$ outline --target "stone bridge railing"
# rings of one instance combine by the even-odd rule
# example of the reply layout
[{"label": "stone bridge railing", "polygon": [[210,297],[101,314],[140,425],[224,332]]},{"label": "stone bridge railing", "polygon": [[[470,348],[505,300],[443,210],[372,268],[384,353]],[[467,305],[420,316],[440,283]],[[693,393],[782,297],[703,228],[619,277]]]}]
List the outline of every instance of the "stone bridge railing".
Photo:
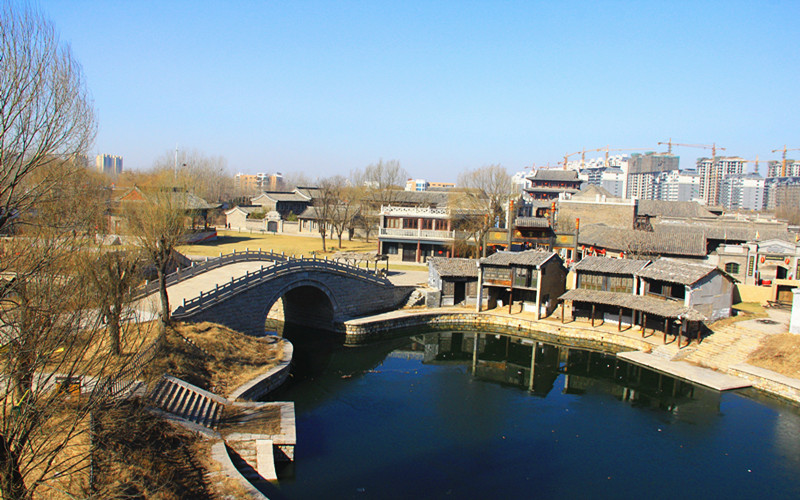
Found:
[{"label": "stone bridge railing", "polygon": [[373,272],[351,265],[325,259],[310,258],[301,258],[277,262],[268,266],[263,266],[257,271],[249,272],[238,278],[233,278],[228,282],[217,286],[209,292],[200,292],[199,296],[189,300],[184,300],[182,305],[178,307],[172,315],[176,319],[183,319],[194,315],[206,308],[226,300],[242,291],[279,277],[300,272],[321,271],[335,274],[385,286],[391,286],[391,282],[387,278],[377,275]]},{"label": "stone bridge railing", "polygon": [[[278,253],[271,251],[264,251],[260,250],[256,250],[234,251],[230,254],[220,255],[219,257],[209,258],[201,262],[193,262],[191,266],[183,269],[178,268],[175,272],[168,275],[166,281],[167,287],[184,280],[223,266],[240,262],[263,261],[283,262],[290,259],[282,253]],[[149,281],[135,291],[134,295],[134,299],[138,299],[158,291],[158,281]]]}]

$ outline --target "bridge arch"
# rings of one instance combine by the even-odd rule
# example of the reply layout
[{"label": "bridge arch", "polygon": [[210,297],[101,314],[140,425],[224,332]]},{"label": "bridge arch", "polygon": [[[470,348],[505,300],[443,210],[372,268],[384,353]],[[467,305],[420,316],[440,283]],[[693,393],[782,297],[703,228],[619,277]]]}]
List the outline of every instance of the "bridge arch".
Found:
[{"label": "bridge arch", "polygon": [[331,329],[339,315],[340,307],[335,293],[323,281],[307,278],[301,278],[285,284],[279,288],[270,291],[263,298],[262,316],[265,323],[268,318],[277,319],[291,323],[325,329]]}]

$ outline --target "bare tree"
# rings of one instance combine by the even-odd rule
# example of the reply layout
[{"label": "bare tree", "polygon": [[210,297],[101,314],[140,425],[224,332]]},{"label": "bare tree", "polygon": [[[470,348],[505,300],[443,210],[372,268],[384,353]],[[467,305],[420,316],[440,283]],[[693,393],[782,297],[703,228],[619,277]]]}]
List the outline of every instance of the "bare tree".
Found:
[{"label": "bare tree", "polygon": [[227,200],[234,196],[233,183],[233,177],[229,171],[226,158],[219,156],[210,156],[196,150],[188,151],[167,151],[155,161],[153,169],[148,175],[155,185],[170,185],[181,186],[204,199],[217,202]]},{"label": "bare tree", "polygon": [[126,336],[119,347],[128,356],[117,358],[108,355],[110,342],[96,312],[93,294],[87,292],[90,279],[81,263],[94,259],[94,230],[98,214],[91,209],[104,206],[92,201],[99,197],[98,186],[88,182],[86,176],[61,176],[61,182],[37,198],[36,209],[21,214],[18,219],[18,234],[3,242],[0,262],[5,280],[0,289],[0,342],[3,352],[0,368],[0,394],[5,403],[0,410],[0,490],[4,498],[30,498],[39,488],[64,488],[64,483],[89,466],[89,449],[85,442],[90,429],[89,419],[92,411],[114,401],[106,381],[118,380],[135,353],[141,349],[141,337]]},{"label": "bare tree", "polygon": [[50,165],[70,160],[67,164],[77,168],[85,164],[85,154],[94,139],[96,128],[92,104],[85,86],[82,70],[67,45],[61,44],[52,23],[31,9],[16,9],[13,4],[3,2],[0,6],[0,231],[13,218],[27,211],[60,180],[58,176],[41,175],[36,183],[30,182],[32,174]]},{"label": "bare tree", "polygon": [[117,356],[121,355],[121,334],[124,316],[127,308],[131,303],[133,288],[139,279],[138,273],[139,263],[138,252],[134,251],[125,252],[119,250],[104,252],[102,248],[97,253],[97,259],[87,259],[87,275],[96,294],[97,305],[107,325],[110,353]]},{"label": "bare tree", "polygon": [[336,211],[339,200],[339,192],[341,181],[339,177],[318,180],[319,196],[312,201],[316,212],[318,226],[318,230],[322,240],[322,251],[326,253],[326,239],[327,233],[333,226],[334,212]]},{"label": "bare tree", "polygon": [[362,192],[352,185],[350,181],[341,176],[335,176],[324,181],[323,182],[329,192],[326,201],[331,204],[328,210],[330,227],[338,238],[338,247],[342,249],[342,236],[345,231],[351,228],[360,208],[360,197]]},{"label": "bare tree", "polygon": [[160,309],[159,314],[159,342],[163,345],[166,339],[167,328],[172,323],[166,282],[166,278],[172,268],[173,254],[186,231],[187,205],[187,194],[183,189],[166,187],[151,190],[144,194],[143,200],[126,202],[122,209],[126,219],[129,231],[136,241],[147,261],[155,267],[159,286]]},{"label": "bare tree", "polygon": [[511,178],[505,168],[499,165],[491,165],[471,170],[467,170],[458,175],[458,186],[464,190],[451,198],[451,205],[472,217],[465,219],[461,229],[471,234],[475,241],[476,247],[483,247],[482,255],[486,253],[484,239],[489,229],[497,224],[505,227],[505,210],[508,200],[514,196],[514,190]]},{"label": "bare tree", "polygon": [[395,160],[386,161],[380,160],[376,163],[368,165],[363,172],[358,172],[354,175],[355,185],[360,186],[362,190],[360,207],[359,211],[360,215],[359,219],[365,234],[366,241],[369,242],[369,234],[378,227],[380,216],[381,207],[395,203],[402,194],[403,186],[409,174],[401,167],[399,162]]},{"label": "bare tree", "polygon": [[290,190],[294,189],[298,187],[307,187],[312,185],[312,181],[302,172],[291,172],[283,176],[284,185],[285,189]]}]

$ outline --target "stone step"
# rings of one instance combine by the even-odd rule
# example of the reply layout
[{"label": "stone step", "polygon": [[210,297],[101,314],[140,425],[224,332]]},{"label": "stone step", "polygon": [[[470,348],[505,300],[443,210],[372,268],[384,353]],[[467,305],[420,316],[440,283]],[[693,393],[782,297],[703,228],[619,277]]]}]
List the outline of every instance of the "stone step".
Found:
[{"label": "stone step", "polygon": [[195,423],[211,428],[215,428],[219,419],[223,405],[204,394],[193,390],[191,388],[168,379],[162,379],[151,393],[149,398],[153,406]]}]

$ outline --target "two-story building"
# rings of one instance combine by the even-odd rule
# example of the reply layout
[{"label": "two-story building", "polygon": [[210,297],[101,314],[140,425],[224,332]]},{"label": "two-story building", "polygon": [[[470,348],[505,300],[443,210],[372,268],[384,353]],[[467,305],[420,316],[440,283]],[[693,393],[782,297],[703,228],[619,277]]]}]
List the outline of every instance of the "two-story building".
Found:
[{"label": "two-story building", "polygon": [[390,261],[419,262],[426,262],[429,257],[456,257],[456,243],[458,235],[454,228],[454,217],[452,212],[449,208],[384,206],[380,211],[379,234],[379,254],[387,254]]},{"label": "two-story building", "polygon": [[515,303],[520,303],[524,311],[534,312],[536,319],[549,315],[555,309],[558,297],[564,293],[567,272],[559,255],[550,251],[529,250],[521,252],[499,252],[479,260],[478,298],[477,303],[480,311],[484,288],[488,296],[487,305],[489,309],[506,305],[510,307]]},{"label": "two-story building", "polygon": [[563,302],[562,321],[569,315],[573,321],[579,317],[586,317],[594,327],[597,322],[616,321],[619,331],[625,325],[629,327],[636,325],[641,329],[643,336],[649,330],[662,332],[665,342],[668,335],[699,338],[703,322],[712,321],[730,316],[733,297],[733,279],[715,266],[664,259],[655,260],[611,259],[600,257],[586,257],[574,267],[576,274],[575,287],[558,298]]},{"label": "two-story building", "polygon": [[525,200],[530,201],[554,200],[558,198],[561,193],[575,194],[579,192],[582,181],[579,177],[578,172],[574,170],[541,169],[534,172],[525,179],[530,183],[524,190]]}]

